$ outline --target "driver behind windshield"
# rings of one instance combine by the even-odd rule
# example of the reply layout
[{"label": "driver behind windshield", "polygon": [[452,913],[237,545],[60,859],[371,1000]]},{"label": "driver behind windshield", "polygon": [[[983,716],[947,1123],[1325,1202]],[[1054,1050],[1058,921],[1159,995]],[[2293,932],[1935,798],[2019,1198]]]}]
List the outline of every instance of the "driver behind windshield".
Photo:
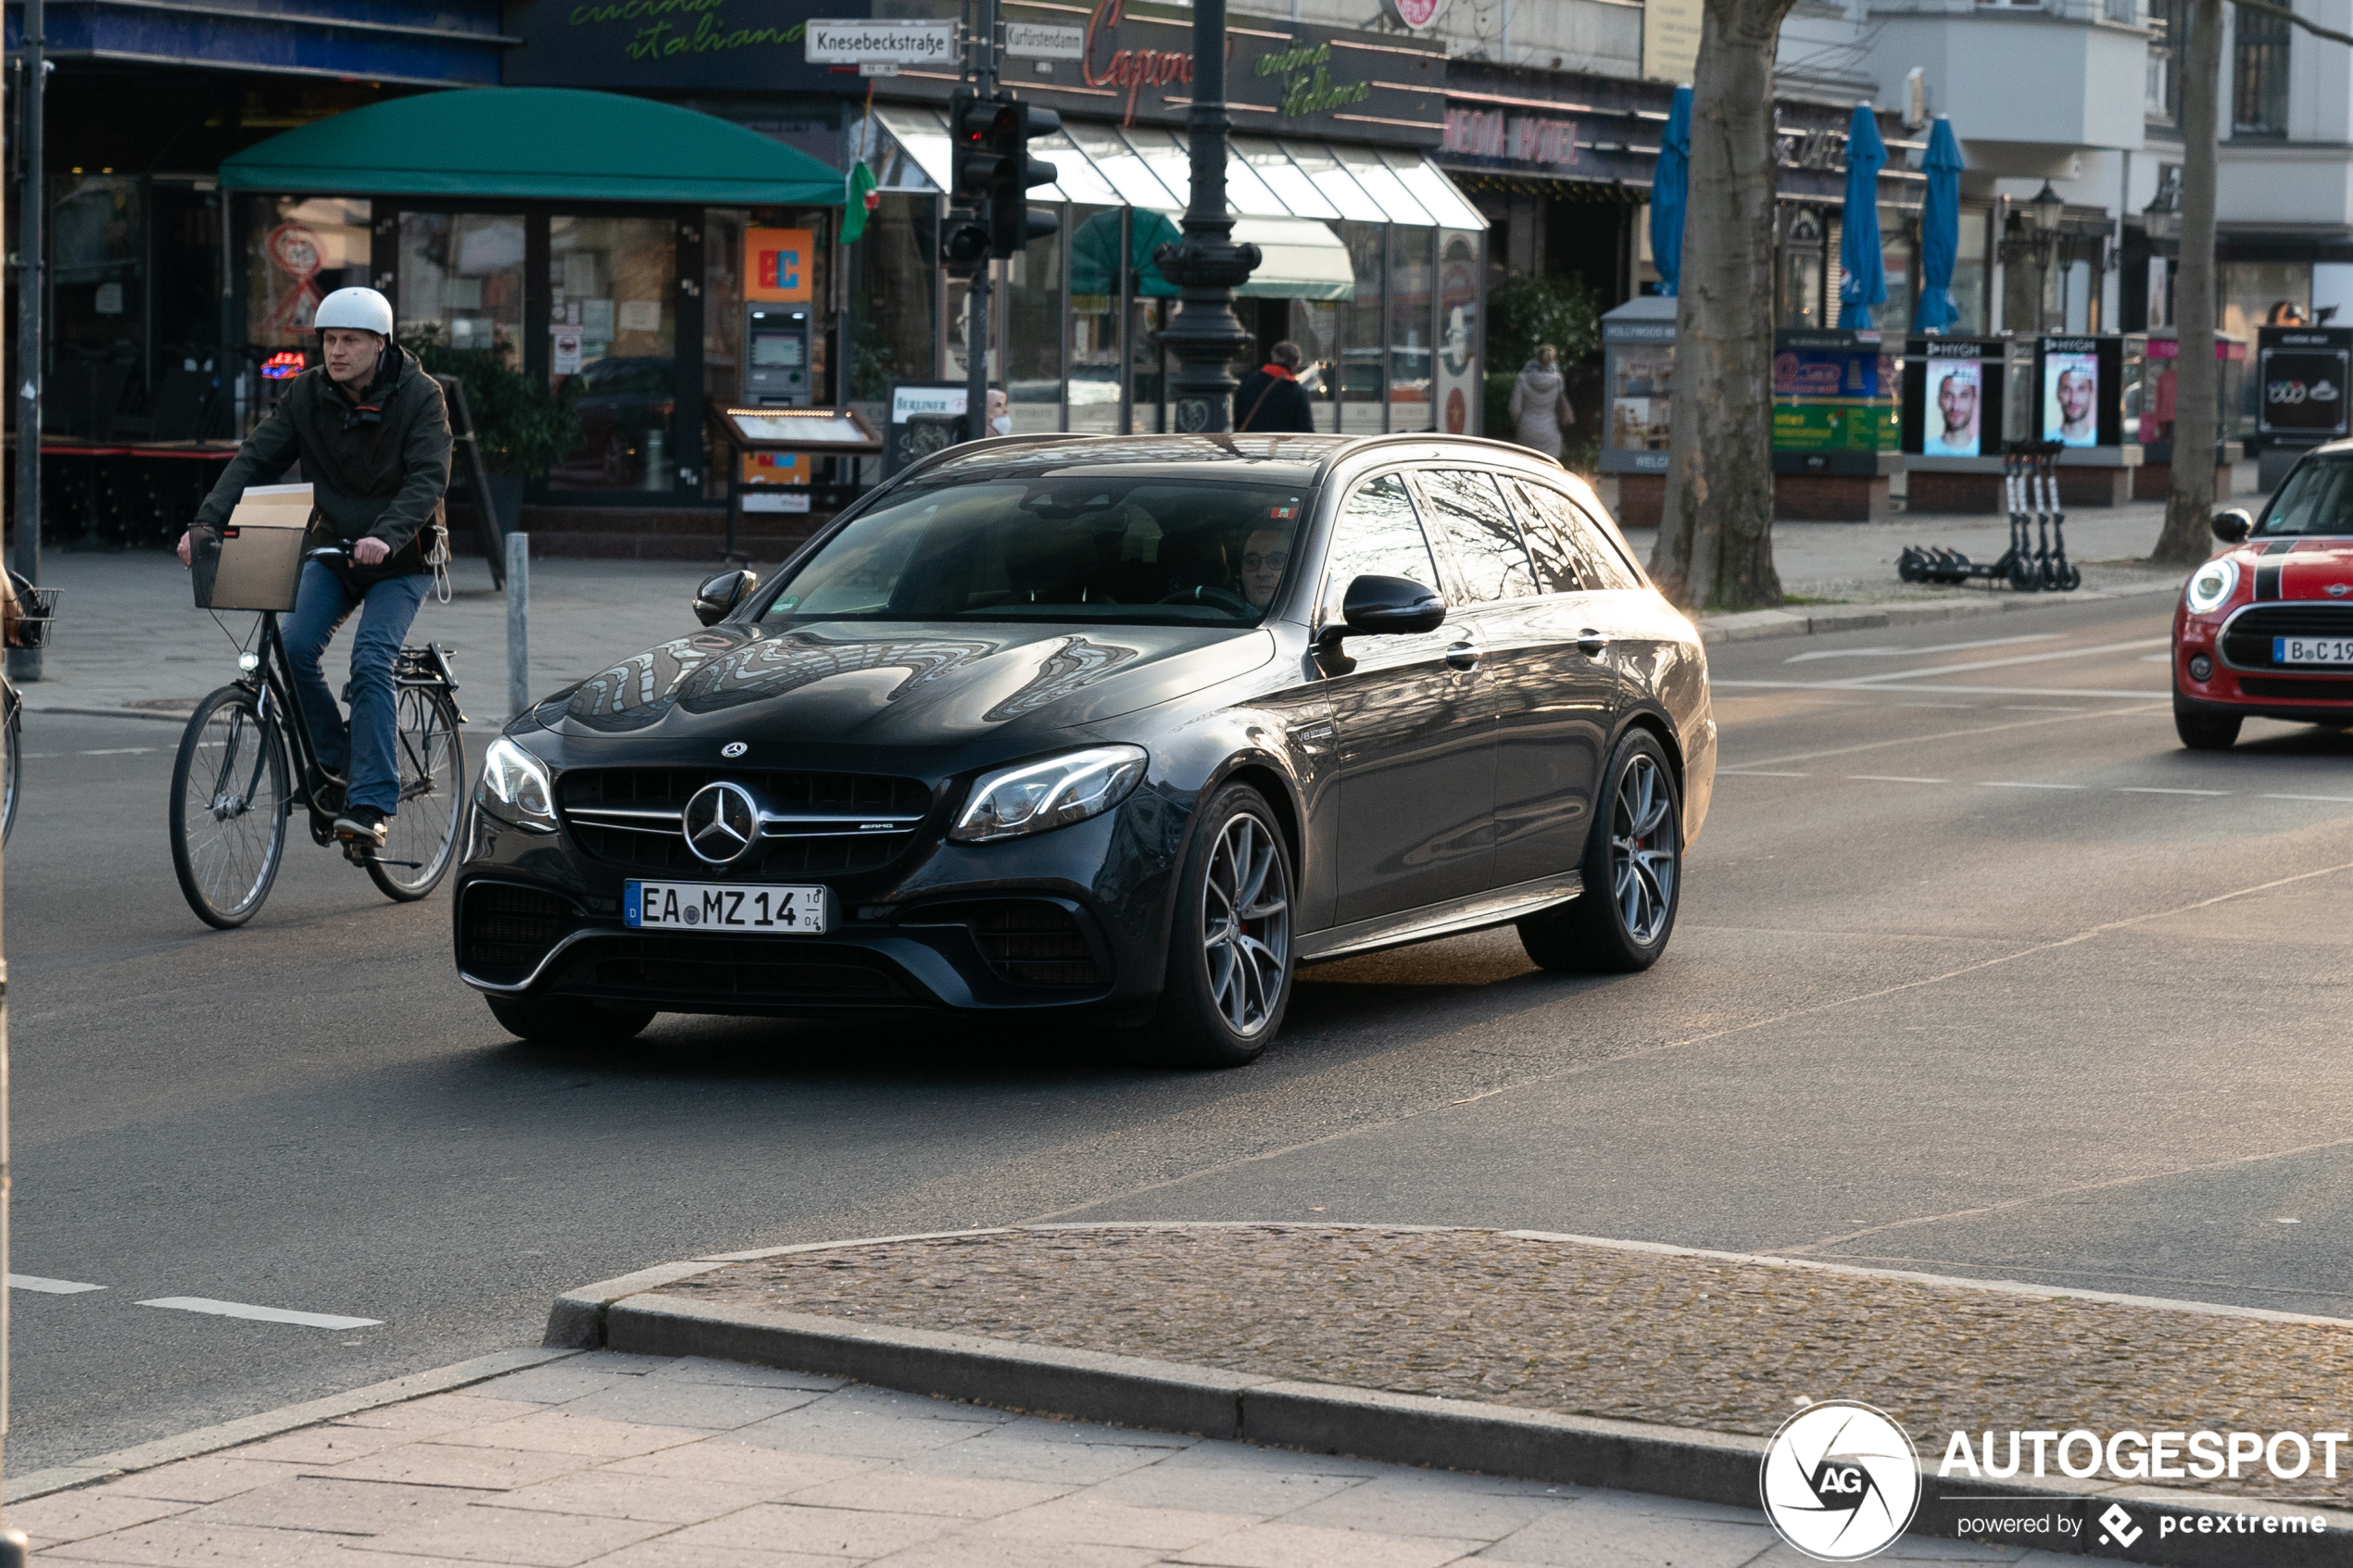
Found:
[{"label": "driver behind windshield", "polygon": [[1288,563],[1291,534],[1289,529],[1259,528],[1251,533],[1243,545],[1240,559],[1242,571],[1241,585],[1245,596],[1253,608],[1264,609],[1269,606]]}]

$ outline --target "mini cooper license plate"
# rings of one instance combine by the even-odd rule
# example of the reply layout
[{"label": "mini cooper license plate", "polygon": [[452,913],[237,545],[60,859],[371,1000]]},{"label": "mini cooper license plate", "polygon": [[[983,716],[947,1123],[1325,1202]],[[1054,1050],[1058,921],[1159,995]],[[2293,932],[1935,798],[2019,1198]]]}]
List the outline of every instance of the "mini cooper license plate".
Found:
[{"label": "mini cooper license plate", "polygon": [[824,935],[826,917],[825,889],[816,885],[772,885],[751,886],[704,884],[629,881],[625,884],[623,906],[624,924],[630,928],[708,932],[734,935]]},{"label": "mini cooper license plate", "polygon": [[2353,637],[2274,637],[2273,642],[2273,663],[2278,664],[2353,664]]}]

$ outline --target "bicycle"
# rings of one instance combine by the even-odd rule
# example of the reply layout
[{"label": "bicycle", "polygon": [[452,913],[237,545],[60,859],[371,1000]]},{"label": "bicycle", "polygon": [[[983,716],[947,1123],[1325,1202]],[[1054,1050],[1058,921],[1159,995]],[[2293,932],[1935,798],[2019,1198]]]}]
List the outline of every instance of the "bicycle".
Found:
[{"label": "bicycle", "polygon": [[[316,744],[297,699],[275,611],[258,617],[258,646],[240,649],[238,678],[201,699],[183,734],[173,770],[170,831],[174,867],[183,896],[197,917],[220,930],[242,926],[262,907],[283,859],[287,821],[298,810],[307,811],[311,836],[323,847],[335,840],[333,825],[346,781],[320,766]],[[428,897],[452,865],[467,779],[458,686],[445,650],[430,644],[400,650],[394,668],[400,795],[383,848],[349,839],[344,851],[389,898],[406,903]],[[305,559],[325,559],[344,553],[333,546],[308,552]]]}]

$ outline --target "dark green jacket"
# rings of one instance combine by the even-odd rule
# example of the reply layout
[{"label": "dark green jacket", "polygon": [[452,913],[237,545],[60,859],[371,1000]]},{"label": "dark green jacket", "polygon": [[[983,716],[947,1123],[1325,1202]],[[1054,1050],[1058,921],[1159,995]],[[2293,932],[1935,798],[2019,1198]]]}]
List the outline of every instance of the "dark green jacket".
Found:
[{"label": "dark green jacket", "polygon": [[322,365],[298,375],[268,418],[245,443],[197,511],[195,527],[219,532],[248,485],[274,483],[298,457],[315,496],[305,548],[377,536],[394,552],[381,566],[349,573],[362,583],[425,571],[424,556],[445,526],[443,501],[450,474],[452,441],[443,389],[407,351],[392,344],[361,400],[381,409],[380,422],[346,423],[359,402],[330,380]]}]

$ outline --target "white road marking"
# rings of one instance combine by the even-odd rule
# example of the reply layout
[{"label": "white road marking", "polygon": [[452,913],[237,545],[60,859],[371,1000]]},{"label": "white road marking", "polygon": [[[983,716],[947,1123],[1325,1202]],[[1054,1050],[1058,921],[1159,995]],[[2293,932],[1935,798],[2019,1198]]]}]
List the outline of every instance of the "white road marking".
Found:
[{"label": "white road marking", "polygon": [[[1910,695],[1922,694],[1981,695],[2093,698],[2117,698],[2145,701],[2163,699],[2171,694],[2162,691],[2091,688],[2020,688],[1997,686],[1942,685],[1889,688],[1865,687],[1859,689],[1881,689]],[[1711,681],[1712,688],[1775,688],[1818,691],[1858,690],[1849,683],[1819,683],[1728,679]],[[1954,738],[1950,736],[1902,737],[1880,744],[1917,744],[1920,741]]]},{"label": "white road marking", "polygon": [[1923,656],[1936,653],[2057,639],[2065,633],[2034,633],[1911,647],[1895,646],[1869,646],[1850,649],[1806,652],[1785,659],[1785,664],[1825,659],[1856,657]]},{"label": "white road marking", "polygon": [[10,1288],[50,1294],[69,1295],[101,1290],[107,1288],[102,1286],[15,1273],[6,1274],[6,1285]]},{"label": "white road marking", "polygon": [[1850,780],[1868,782],[1894,782],[1925,784],[1949,784],[1949,779],[1909,776],[1883,775],[1847,775]]},{"label": "white road marking", "polygon": [[1718,769],[1718,776],[1745,776],[1777,778],[1804,778],[1810,775],[1803,772],[1772,771],[1751,770],[1738,770]]},{"label": "white road marking", "polygon": [[1906,702],[1891,705],[1898,708],[1906,709],[1972,709],[1979,705],[1968,703]]},{"label": "white road marking", "polygon": [[330,1329],[349,1329],[379,1325],[383,1320],[299,1311],[206,1298],[175,1297],[143,1300],[138,1305],[264,1322],[283,1323]]},{"label": "white road marking", "polygon": [[2085,711],[2082,708],[2032,705],[2004,705],[2004,710],[2065,714]]},{"label": "white road marking", "polygon": [[2260,798],[2320,802],[2353,804],[2353,797],[2343,797],[2295,794],[2265,794]]},{"label": "white road marking", "polygon": [[2089,786],[2057,784],[2008,781],[1981,781],[1983,787],[2059,790],[2084,790]]},{"label": "white road marking", "polygon": [[93,757],[118,755],[145,754],[157,751],[162,748],[151,746],[132,746],[133,747],[109,748],[79,751],[74,755]]},{"label": "white road marking", "polygon": [[2144,656],[2140,661],[2146,663],[2169,663],[2172,655],[2169,652]]},{"label": "white road marking", "polygon": [[2151,647],[2171,647],[2169,637],[2136,638],[2130,641],[2010,657],[1853,677],[1840,684],[1850,687],[1876,685],[1891,682],[1938,677],[1944,674],[2139,650]]},{"label": "white road marking", "polygon": [[2230,795],[2231,791],[2147,786],[2117,786],[2119,793],[2142,793],[2183,796],[2214,797]]}]

